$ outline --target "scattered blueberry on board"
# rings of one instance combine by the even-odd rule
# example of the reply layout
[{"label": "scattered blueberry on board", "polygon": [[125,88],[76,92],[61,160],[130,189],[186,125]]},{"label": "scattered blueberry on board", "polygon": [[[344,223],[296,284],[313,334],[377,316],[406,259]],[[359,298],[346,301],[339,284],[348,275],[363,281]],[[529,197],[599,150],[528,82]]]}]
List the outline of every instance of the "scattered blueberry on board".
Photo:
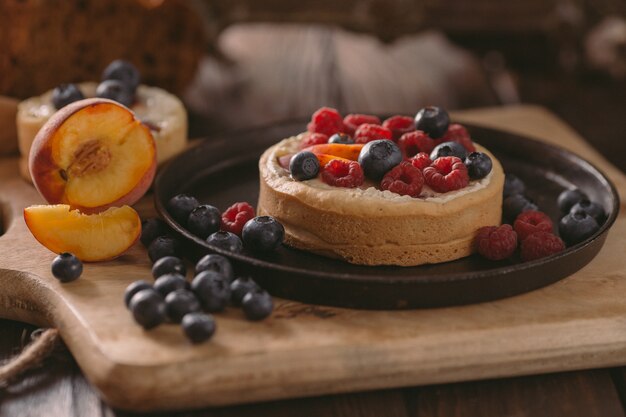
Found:
[{"label": "scattered blueberry on board", "polygon": [[147,247],[151,244],[153,240],[160,236],[166,236],[169,232],[169,228],[166,223],[162,220],[158,218],[150,218],[142,221],[142,230],[140,240],[143,245]]},{"label": "scattered blueberry on board", "polygon": [[144,280],[139,280],[133,282],[129,284],[125,291],[124,296],[124,300],[125,304],[129,309],[131,299],[134,295],[140,291],[147,289],[153,289],[153,285],[148,282]]},{"label": "scattered blueberry on board", "polygon": [[148,255],[152,262],[155,262],[160,259],[167,256],[179,256],[180,248],[180,244],[177,240],[172,237],[168,236],[159,236],[153,240],[150,244],[148,248]]},{"label": "scattered blueberry on board", "polygon": [[220,273],[213,271],[203,271],[194,277],[191,287],[205,310],[211,312],[216,312],[223,311],[229,303],[231,296],[231,290],[229,281]]},{"label": "scattered blueberry on board", "polygon": [[424,132],[434,139],[442,137],[447,131],[449,126],[450,120],[448,113],[444,110],[435,106],[428,106],[418,111],[414,120],[416,129]]},{"label": "scattered blueberry on board", "polygon": [[260,289],[256,289],[246,293],[242,300],[242,306],[244,313],[249,320],[255,320],[253,321],[261,320],[269,316],[273,309],[273,304],[271,296],[265,291]]},{"label": "scattered blueberry on board", "polygon": [[186,274],[186,267],[184,263],[180,258],[173,256],[166,256],[159,259],[153,264],[152,269],[152,276],[156,279],[163,275],[167,274],[176,273],[181,275],[184,277]]},{"label": "scattered blueberry on board", "polygon": [[240,253],[243,248],[243,244],[241,240],[238,236],[233,233],[225,231],[219,231],[210,235],[206,240],[208,244],[224,250],[235,253]]},{"label": "scattered blueberry on board", "polygon": [[145,289],[134,294],[130,301],[130,309],[136,322],[147,330],[155,327],[166,321],[166,311],[165,302],[161,294],[153,289]]},{"label": "scattered blueberry on board", "polygon": [[54,106],[57,110],[63,107],[76,101],[84,99],[85,97],[79,88],[76,84],[61,84],[54,89],[52,93],[52,102]]},{"label": "scattered blueberry on board", "polygon": [[261,289],[258,285],[252,278],[248,277],[240,277],[231,282],[231,300],[234,306],[240,306],[245,295],[250,292],[255,291]]},{"label": "scattered blueberry on board", "polygon": [[242,232],[242,239],[245,247],[255,252],[263,252],[265,253],[273,251],[283,242],[285,231],[283,225],[271,216],[258,216],[248,221],[244,226]]},{"label": "scattered blueberry on board", "polygon": [[198,201],[195,197],[184,194],[178,194],[170,199],[167,204],[166,207],[167,210],[174,219],[181,225],[185,226],[189,216],[194,209],[200,205]]},{"label": "scattered blueberry on board", "polygon": [[64,284],[78,279],[82,273],[83,269],[83,264],[75,255],[65,252],[55,257],[51,265],[51,271],[54,277]]},{"label": "scattered blueberry on board", "polygon": [[210,339],[213,335],[216,329],[215,319],[211,315],[198,312],[194,312],[185,315],[182,320],[182,327],[185,334],[190,341],[195,344],[203,342]]},{"label": "scattered blueberry on board", "polygon": [[165,298],[166,310],[168,318],[173,322],[180,323],[185,315],[190,313],[199,312],[202,310],[200,303],[194,293],[185,289],[178,289],[168,294]]},{"label": "scattered blueberry on board", "polygon": [[229,260],[225,257],[221,255],[217,254],[208,254],[201,258],[197,263],[195,267],[195,273],[197,276],[200,272],[207,271],[213,271],[217,272],[221,274],[231,283],[234,279],[234,273],[232,265]]},{"label": "scattered blueberry on board", "polygon": [[170,273],[161,276],[157,278],[154,284],[154,289],[158,292],[165,298],[169,293],[181,289],[185,289],[188,287],[188,283],[185,278],[185,277],[177,273]]}]

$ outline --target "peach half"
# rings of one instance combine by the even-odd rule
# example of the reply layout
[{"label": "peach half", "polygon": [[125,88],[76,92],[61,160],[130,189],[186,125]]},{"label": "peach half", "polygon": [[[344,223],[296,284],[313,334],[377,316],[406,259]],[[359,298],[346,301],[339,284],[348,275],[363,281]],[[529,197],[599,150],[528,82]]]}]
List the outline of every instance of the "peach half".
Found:
[{"label": "peach half", "polygon": [[134,244],[141,234],[141,219],[135,210],[129,206],[123,206],[119,208],[112,208],[97,214],[84,214],[76,210],[71,210],[69,205],[34,205],[24,209],[24,218],[27,226],[33,235],[41,244],[55,253],[70,252],[83,261],[92,262],[112,259],[122,254]]},{"label": "peach half", "polygon": [[155,142],[149,129],[137,119],[131,110],[111,100],[96,98],[74,102],[55,113],[44,125],[35,137],[29,156],[29,170],[37,190],[50,204],[67,204],[86,213],[100,212],[110,207],[135,204],[149,188],[154,177],[157,164]]}]

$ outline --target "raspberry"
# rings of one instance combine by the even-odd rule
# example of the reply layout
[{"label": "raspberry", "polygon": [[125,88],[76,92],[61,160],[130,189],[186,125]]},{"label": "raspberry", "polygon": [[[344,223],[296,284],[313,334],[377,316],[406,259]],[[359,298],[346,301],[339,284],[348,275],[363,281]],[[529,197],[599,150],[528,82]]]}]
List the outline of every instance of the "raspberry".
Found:
[{"label": "raspberry", "polygon": [[360,186],[364,181],[364,173],[359,163],[355,161],[333,159],[325,165],[321,175],[322,180],[329,185],[348,188],[354,188]]},{"label": "raspberry", "polygon": [[468,153],[477,151],[473,143],[467,130],[462,125],[458,124],[451,124],[443,137],[443,142],[451,141],[456,142],[464,146]]},{"label": "raspberry", "polygon": [[409,160],[413,166],[417,168],[421,171],[425,170],[424,169],[432,164],[432,162],[428,154],[424,152],[420,152],[420,153],[409,159]]},{"label": "raspberry", "polygon": [[553,224],[549,216],[542,212],[534,210],[527,210],[529,211],[524,211],[517,216],[513,226],[518,235],[520,241],[524,241],[528,236],[536,232],[544,232],[553,233]]},{"label": "raspberry", "polygon": [[361,143],[363,144],[374,140],[385,139],[392,140],[392,132],[387,128],[379,125],[373,124],[361,124],[356,130],[354,135],[354,139],[357,144]]},{"label": "raspberry", "polygon": [[515,251],[517,247],[517,235],[510,225],[506,224],[500,226],[487,226],[479,229],[475,238],[474,242],[477,252],[484,257],[491,260],[501,260],[510,257]]},{"label": "raspberry", "polygon": [[415,125],[413,117],[395,115],[389,118],[384,121],[382,125],[392,131],[392,136],[393,140],[397,142],[402,135],[411,131],[415,131]]},{"label": "raspberry", "polygon": [[564,242],[557,236],[548,232],[540,231],[531,234],[524,239],[521,244],[521,257],[523,261],[529,261],[546,257],[564,250],[565,246]]},{"label": "raspberry", "polygon": [[322,133],[309,133],[301,142],[301,146],[300,144],[301,149],[307,148],[307,147],[319,144],[323,144],[328,143],[328,139],[330,138],[326,135]]},{"label": "raspberry", "polygon": [[424,152],[430,154],[435,146],[435,141],[431,139],[428,135],[421,131],[414,131],[403,134],[398,141],[398,145],[403,153],[405,158],[410,158],[419,153],[420,152]]},{"label": "raspberry", "polygon": [[424,178],[422,173],[419,169],[415,167],[409,162],[406,161],[401,163],[386,173],[381,182],[381,189],[390,191],[400,195],[408,195],[412,197],[417,197],[420,195],[424,182]]},{"label": "raspberry", "polygon": [[313,114],[311,121],[307,126],[308,131],[312,133],[322,133],[328,136],[338,133],[343,132],[344,130],[343,120],[337,110],[326,107],[322,107]]},{"label": "raspberry", "polygon": [[242,229],[246,222],[251,219],[254,218],[255,214],[254,208],[247,202],[238,202],[229,207],[227,210],[222,213],[221,229],[235,234],[241,236]]},{"label": "raspberry", "polygon": [[371,124],[380,125],[381,123],[380,119],[377,116],[360,114],[350,114],[344,117],[343,121],[345,128],[345,132],[353,136],[356,130],[360,125],[365,124]]},{"label": "raspberry", "polygon": [[456,157],[440,157],[433,162],[431,166],[424,168],[423,173],[425,178],[426,184],[430,186],[434,191],[443,193],[463,188],[469,184],[469,175],[463,161]]}]

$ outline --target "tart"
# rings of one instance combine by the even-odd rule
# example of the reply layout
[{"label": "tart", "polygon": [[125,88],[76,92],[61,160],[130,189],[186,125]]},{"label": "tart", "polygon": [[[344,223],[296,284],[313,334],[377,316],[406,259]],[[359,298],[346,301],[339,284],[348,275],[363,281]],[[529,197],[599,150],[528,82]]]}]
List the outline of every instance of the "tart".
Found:
[{"label": "tart", "polygon": [[[187,141],[187,114],[182,102],[175,96],[158,87],[139,85],[137,89],[135,103],[131,108],[136,115],[151,131],[156,143],[158,164],[177,154],[185,148]],[[17,129],[19,148],[21,156],[20,163],[20,174],[27,180],[32,182],[28,166],[28,158],[33,140],[43,125],[57,110],[52,102],[52,89],[42,95],[24,100],[18,105],[17,122]],[[80,89],[86,97],[94,97],[98,84],[94,82],[87,82],[79,84]]]},{"label": "tart", "polygon": [[425,184],[418,197],[398,194],[380,187],[380,182],[367,179],[360,185],[350,188],[339,187],[327,184],[321,176],[301,181],[294,179],[284,161],[288,156],[298,152],[315,132],[308,132],[283,140],[266,150],[259,160],[260,180],[258,215],[271,215],[285,226],[285,244],[296,248],[362,265],[388,265],[411,266],[445,262],[468,256],[475,251],[473,241],[480,227],[499,225],[501,221],[504,174],[501,164],[488,150],[473,142],[475,150],[488,156],[493,163],[489,173],[481,179],[472,180],[463,188],[446,192],[437,192]]}]

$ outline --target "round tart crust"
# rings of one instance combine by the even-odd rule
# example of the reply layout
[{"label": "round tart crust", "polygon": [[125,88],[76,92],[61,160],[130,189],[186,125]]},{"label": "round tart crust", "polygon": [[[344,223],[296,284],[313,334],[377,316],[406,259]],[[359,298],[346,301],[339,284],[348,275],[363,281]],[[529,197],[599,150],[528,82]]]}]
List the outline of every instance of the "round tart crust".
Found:
[{"label": "round tart crust", "polygon": [[290,246],[322,255],[346,260],[351,263],[365,265],[388,265],[411,266],[444,262],[466,257],[474,252],[473,241],[476,231],[483,226],[500,225],[504,175],[501,163],[487,150],[475,143],[477,149],[489,155],[493,162],[492,172],[480,182],[473,181],[464,189],[442,194],[434,194],[427,198],[413,198],[373,189],[351,189],[326,186],[317,179],[300,182],[293,180],[287,171],[279,165],[277,158],[285,154],[286,143],[300,140],[301,136],[287,139],[267,149],[259,160],[260,180],[258,215],[272,215],[285,226],[285,243]]}]

